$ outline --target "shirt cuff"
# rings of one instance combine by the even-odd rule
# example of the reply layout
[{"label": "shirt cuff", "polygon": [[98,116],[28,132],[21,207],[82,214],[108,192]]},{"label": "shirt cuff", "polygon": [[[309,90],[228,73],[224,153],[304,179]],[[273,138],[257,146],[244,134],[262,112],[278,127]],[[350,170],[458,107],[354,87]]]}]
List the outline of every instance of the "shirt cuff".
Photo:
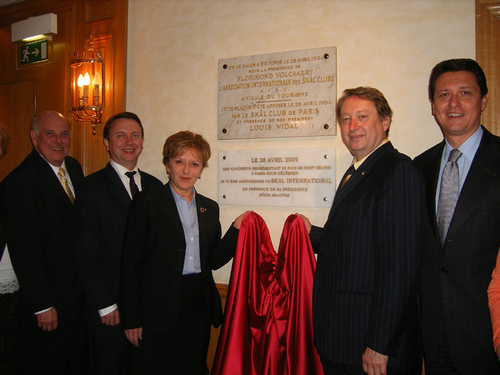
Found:
[{"label": "shirt cuff", "polygon": [[98,310],[100,317],[107,315],[112,312],[118,308],[116,303],[106,308]]},{"label": "shirt cuff", "polygon": [[54,307],[51,307],[37,312],[35,312],[35,315],[38,315],[48,311]]}]

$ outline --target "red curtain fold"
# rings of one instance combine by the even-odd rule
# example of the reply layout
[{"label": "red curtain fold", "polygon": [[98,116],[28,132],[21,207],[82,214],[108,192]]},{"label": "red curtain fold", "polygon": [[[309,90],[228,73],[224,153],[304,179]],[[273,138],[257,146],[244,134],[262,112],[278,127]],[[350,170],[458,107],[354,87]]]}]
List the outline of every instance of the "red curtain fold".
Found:
[{"label": "red curtain fold", "polygon": [[250,213],[246,217],[241,226],[233,264],[223,323],[212,371],[213,375],[289,375],[302,374],[306,375],[324,374],[313,342],[312,313],[312,287],[316,263],[305,225],[297,215],[290,215],[285,222],[278,253],[274,251],[268,229],[262,218],[257,213]]}]

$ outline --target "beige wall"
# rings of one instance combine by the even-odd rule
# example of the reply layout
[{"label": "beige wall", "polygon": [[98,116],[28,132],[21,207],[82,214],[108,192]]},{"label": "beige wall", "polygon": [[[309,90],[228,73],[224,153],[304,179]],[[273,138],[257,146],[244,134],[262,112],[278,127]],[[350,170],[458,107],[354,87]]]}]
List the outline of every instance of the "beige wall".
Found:
[{"label": "beige wall", "polygon": [[[146,134],[145,148],[139,166],[167,182],[161,159],[163,141],[172,133],[186,129],[203,134],[212,146],[211,163],[196,186],[199,193],[217,200],[217,154],[219,150],[321,147],[337,147],[337,181],[341,177],[352,159],[338,137],[218,141],[217,136],[217,59],[331,46],[337,46],[338,96],[345,88],[366,85],[376,87],[384,93],[394,112],[390,139],[400,151],[413,157],[441,140],[441,134],[431,115],[426,91],[429,73],[433,66],[444,59],[460,57],[475,57],[474,0],[165,0],[129,0],[127,91],[127,110],[136,112],[144,123]],[[299,210],[311,219],[314,224],[323,225],[329,209],[308,209],[264,207],[235,207],[221,206],[221,224],[224,232],[240,212],[251,208],[267,221],[276,250],[286,216]],[[230,264],[215,273],[217,282],[229,282]]]}]

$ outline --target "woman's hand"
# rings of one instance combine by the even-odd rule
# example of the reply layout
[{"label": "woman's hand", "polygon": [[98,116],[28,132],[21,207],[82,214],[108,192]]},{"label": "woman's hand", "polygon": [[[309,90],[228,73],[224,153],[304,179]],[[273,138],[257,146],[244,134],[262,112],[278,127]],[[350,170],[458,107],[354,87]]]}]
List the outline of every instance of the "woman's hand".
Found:
[{"label": "woman's hand", "polygon": [[246,211],[235,219],[233,225],[236,229],[240,229],[242,222],[248,213],[252,212],[254,211],[249,210],[247,211]]}]

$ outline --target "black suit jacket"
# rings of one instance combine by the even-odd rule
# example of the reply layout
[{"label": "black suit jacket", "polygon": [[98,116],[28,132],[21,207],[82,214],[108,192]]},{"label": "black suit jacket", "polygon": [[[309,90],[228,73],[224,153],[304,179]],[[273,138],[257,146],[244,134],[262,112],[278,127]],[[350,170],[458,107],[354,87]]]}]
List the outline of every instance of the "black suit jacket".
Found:
[{"label": "black suit jacket", "polygon": [[423,249],[421,290],[422,310],[422,331],[425,357],[435,358],[443,330],[445,328],[452,359],[458,371],[465,374],[500,374],[500,366],[495,354],[492,342],[492,331],[488,305],[487,290],[495,264],[500,242],[500,139],[484,129],[484,134],[461,191],[449,229],[444,248],[440,243],[437,226],[435,200],[441,157],[445,145],[444,141],[423,153],[414,160],[425,176],[427,188],[427,208],[428,218]]},{"label": "black suit jacket", "polygon": [[[100,321],[98,310],[105,308],[117,303],[119,295],[119,278],[123,240],[131,199],[124,185],[112,165],[108,163],[105,168],[86,177],[78,188],[74,205],[74,212],[73,223],[75,255],[81,280],[86,294],[85,300],[91,317]],[[160,180],[140,170],[142,190],[146,191],[164,186]]]},{"label": "black suit jacket", "polygon": [[[170,185],[166,184],[163,188],[148,192],[141,192],[134,199],[131,206],[125,237],[122,258],[121,287],[121,316],[124,329],[140,328],[162,332],[168,331],[176,326],[179,310],[180,289],[186,246],[182,225],[171,190]],[[222,239],[218,205],[215,201],[196,193],[196,203],[198,219],[200,254],[203,284],[211,322],[215,327],[222,323],[222,310],[220,297],[211,272],[221,267],[229,261],[234,254],[239,231],[232,224]]]},{"label": "black suit jacket", "polygon": [[[0,260],[2,259],[6,243],[4,231],[4,230],[1,220],[0,223]],[[1,183],[0,185],[0,192],[1,190]]]},{"label": "black suit jacket", "polygon": [[313,292],[313,318],[316,347],[321,358],[333,362],[361,366],[363,354],[367,347],[389,356],[388,366],[420,365],[421,359],[418,348],[418,339],[416,295],[417,277],[420,264],[420,241],[423,218],[424,184],[422,176],[410,159],[393,148],[389,142],[375,150],[360,166],[342,188],[337,191],[325,228],[312,227],[310,235],[313,246],[318,253],[318,259]]},{"label": "black suit jacket", "polygon": [[[71,231],[71,218],[73,207],[58,178],[49,165],[34,149],[18,167],[5,178],[1,186],[0,203],[0,214],[4,225],[6,237],[13,266],[20,285],[19,298],[21,303],[33,313],[52,307],[57,309],[59,326],[63,324],[65,319],[75,317],[80,313],[83,292],[78,276],[72,248]],[[67,157],[65,162],[72,183],[75,188],[83,178],[82,168],[74,158]]]}]

